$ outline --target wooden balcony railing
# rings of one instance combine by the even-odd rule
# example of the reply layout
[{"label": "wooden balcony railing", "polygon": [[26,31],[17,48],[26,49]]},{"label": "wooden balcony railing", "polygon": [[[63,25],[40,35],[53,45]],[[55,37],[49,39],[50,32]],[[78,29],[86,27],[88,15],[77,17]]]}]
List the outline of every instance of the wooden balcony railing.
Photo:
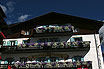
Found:
[{"label": "wooden balcony railing", "polygon": [[9,64],[1,64],[0,66],[4,66],[2,65],[7,66],[12,66],[18,68],[73,68],[71,69],[76,68],[86,68],[91,69],[92,67],[92,62],[90,61],[78,61],[76,62],[32,62],[28,63],[24,62],[25,63],[18,62],[14,62],[16,63],[9,65],[11,64],[7,65]]},{"label": "wooden balcony railing", "polygon": [[66,49],[64,48],[85,48],[90,47],[90,41],[78,41],[76,42],[45,42],[37,43],[33,43],[21,44],[16,47],[19,49],[23,48],[21,49],[25,48],[23,49],[29,48],[31,48],[34,49],[32,48],[37,49],[54,49],[58,48],[57,49],[62,48]]},{"label": "wooden balcony railing", "polygon": [[1,52],[4,53],[11,53],[9,54],[18,53],[22,53],[20,52],[25,53],[32,53],[30,52],[35,53],[39,53],[40,51],[43,52],[64,52],[79,51],[89,51],[90,47],[90,42],[88,41],[80,41],[76,42],[50,42],[36,43],[30,43],[22,44],[15,46],[2,46],[1,48]]},{"label": "wooden balcony railing", "polygon": [[78,32],[78,29],[75,29],[74,26],[69,25],[67,26],[57,26],[49,27],[45,27],[37,28],[39,27],[34,28],[35,32],[33,33],[53,33],[57,32],[55,33],[62,32]]}]

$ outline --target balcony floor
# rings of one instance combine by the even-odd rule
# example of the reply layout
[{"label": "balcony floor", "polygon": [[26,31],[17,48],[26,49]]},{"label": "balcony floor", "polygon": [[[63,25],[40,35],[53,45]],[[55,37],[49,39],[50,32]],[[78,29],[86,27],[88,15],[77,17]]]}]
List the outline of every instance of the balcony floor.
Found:
[{"label": "balcony floor", "polygon": [[5,50],[6,48],[1,51],[1,53],[7,54],[6,53],[10,54],[19,53],[38,53],[45,52],[43,53],[52,52],[73,52],[80,51],[78,52],[82,51],[86,51],[87,52],[91,49],[88,47],[77,48],[73,47],[75,48],[57,48],[53,49],[55,48],[47,49],[49,48],[44,49],[40,49],[28,48],[22,48],[14,50],[13,49],[7,50]]},{"label": "balcony floor", "polygon": [[48,33],[34,33],[33,37],[42,37],[47,36],[45,37],[50,36],[72,36],[73,32],[58,32],[50,33],[52,32]]}]

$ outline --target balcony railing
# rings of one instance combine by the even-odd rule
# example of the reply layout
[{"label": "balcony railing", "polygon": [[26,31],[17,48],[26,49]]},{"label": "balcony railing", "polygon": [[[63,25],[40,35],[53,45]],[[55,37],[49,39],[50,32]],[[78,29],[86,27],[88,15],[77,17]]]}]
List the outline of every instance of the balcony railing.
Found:
[{"label": "balcony railing", "polygon": [[7,53],[11,54],[16,53],[22,53],[20,52],[27,53],[32,53],[30,52],[35,53],[37,53],[41,51],[42,52],[63,52],[78,51],[89,51],[90,47],[90,41],[79,41],[77,42],[50,42],[36,43],[30,43],[22,44],[15,46],[2,46],[1,49],[2,54],[3,53]]},{"label": "balcony railing", "polygon": [[[25,63],[18,62],[14,62],[14,64],[11,64],[12,66],[18,68],[88,68],[88,69],[92,67],[92,62],[90,61],[79,61],[75,62],[28,62],[30,63],[23,62]],[[8,64],[2,64],[2,67],[4,65],[8,66]],[[0,66],[1,66],[1,65],[0,64]],[[10,64],[9,64],[9,65],[10,65]]]},{"label": "balcony railing", "polygon": [[27,49],[25,48],[34,49],[57,49],[64,48],[62,49],[69,48],[85,48],[90,47],[90,41],[78,41],[76,42],[45,42],[37,43],[33,43],[21,44],[16,47],[19,49]]},{"label": "balcony railing", "polygon": [[69,25],[67,26],[57,26],[49,27],[45,27],[37,28],[39,27],[34,28],[35,32],[33,33],[51,33],[49,32],[53,33],[58,32],[56,33],[61,32],[72,32],[70,31],[74,32],[78,32],[78,30],[74,28],[74,26]]},{"label": "balcony railing", "polygon": [[[39,68],[60,68],[63,67],[61,68],[69,67],[73,67],[71,68],[76,67],[84,67],[82,68],[86,67],[84,68],[90,67],[91,64],[93,64],[89,61],[85,61],[87,62],[52,62],[48,63],[50,62],[45,63],[44,61],[42,64],[42,62],[28,63],[26,64],[26,68],[32,68],[30,67]],[[22,64],[20,63],[21,64],[17,64],[17,66]]]}]

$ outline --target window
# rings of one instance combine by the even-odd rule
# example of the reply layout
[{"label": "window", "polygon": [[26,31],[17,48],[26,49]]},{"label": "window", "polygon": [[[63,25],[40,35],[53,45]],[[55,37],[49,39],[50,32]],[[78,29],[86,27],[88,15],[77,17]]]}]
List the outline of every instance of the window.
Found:
[{"label": "window", "polygon": [[18,45],[18,41],[15,41],[15,45]]},{"label": "window", "polygon": [[22,44],[29,43],[30,43],[30,39],[26,40],[23,40]]},{"label": "window", "polygon": [[29,31],[25,31],[25,35],[29,35]]},{"label": "window", "polygon": [[3,41],[3,46],[6,46],[6,41]]},{"label": "window", "polygon": [[84,58],[81,56],[74,56],[72,59],[73,62],[80,61],[84,61]]},{"label": "window", "polygon": [[23,40],[22,44],[28,43],[27,42],[27,40]]},{"label": "window", "polygon": [[75,41],[74,38],[70,38],[70,42],[74,42]]},{"label": "window", "polygon": [[10,41],[10,45],[13,46],[15,46],[15,41]]},{"label": "window", "polygon": [[71,37],[70,40],[70,42],[81,41],[82,41],[82,37]]},{"label": "window", "polygon": [[84,61],[84,58],[81,58],[81,61]]},{"label": "window", "polygon": [[21,33],[23,35],[29,35],[29,31],[25,30],[22,30]]},{"label": "window", "polygon": [[10,46],[11,44],[11,42],[9,41],[7,41],[7,46]]},{"label": "window", "polygon": [[21,32],[22,35],[25,35],[25,31],[23,29]]},{"label": "window", "polygon": [[74,38],[75,40],[76,41],[82,41],[82,37],[78,37]]},{"label": "window", "polygon": [[15,40],[11,41],[7,41],[7,45],[5,40],[4,42],[3,40],[3,46],[11,46],[18,45],[18,41],[17,40],[13,41]]}]

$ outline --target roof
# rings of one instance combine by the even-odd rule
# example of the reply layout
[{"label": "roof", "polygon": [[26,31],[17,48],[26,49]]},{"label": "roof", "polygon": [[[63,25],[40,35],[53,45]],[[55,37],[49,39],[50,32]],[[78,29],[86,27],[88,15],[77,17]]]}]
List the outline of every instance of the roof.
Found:
[{"label": "roof", "polygon": [[2,31],[3,35],[5,35],[5,36],[9,34],[10,33],[10,29],[6,23],[4,19],[6,16],[1,7],[0,8],[0,28]]},{"label": "roof", "polygon": [[0,8],[0,16],[4,18],[6,17],[6,16],[1,7]]},{"label": "roof", "polygon": [[46,25],[49,24],[47,25],[52,24],[61,24],[70,23],[76,28],[89,30],[93,30],[98,31],[99,29],[103,24],[103,22],[95,20],[87,19],[88,18],[83,18],[75,16],[65,14],[53,12],[49,12],[51,13],[48,13],[44,15],[42,15],[38,17],[32,19],[22,22],[10,25],[11,30],[15,33],[18,32],[23,29],[25,30],[26,29],[31,29],[37,26],[38,25]]},{"label": "roof", "polygon": [[75,35],[83,35],[90,34],[94,34],[95,32],[95,30],[89,30],[83,29],[79,29],[79,31],[75,33],[72,34]]}]

